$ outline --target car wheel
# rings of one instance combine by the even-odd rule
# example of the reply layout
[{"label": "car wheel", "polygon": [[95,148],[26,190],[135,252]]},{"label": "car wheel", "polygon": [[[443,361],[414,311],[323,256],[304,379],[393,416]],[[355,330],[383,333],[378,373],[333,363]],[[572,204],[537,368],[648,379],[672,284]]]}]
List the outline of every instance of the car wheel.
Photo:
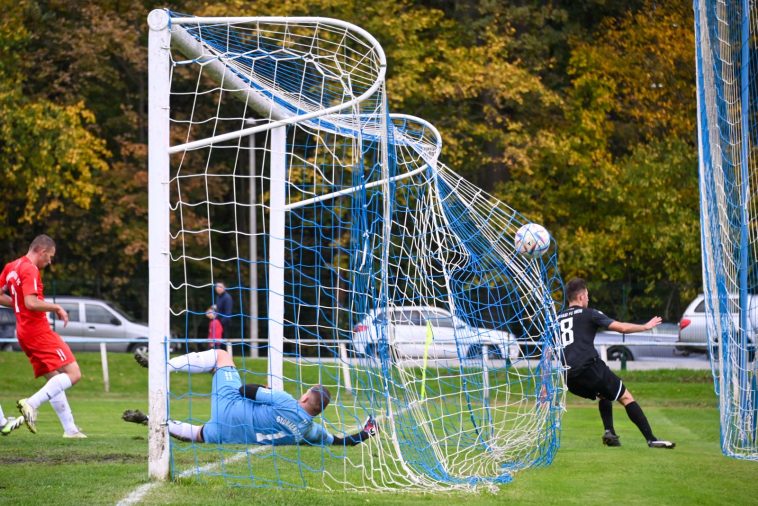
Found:
[{"label": "car wheel", "polygon": [[608,349],[607,356],[608,360],[616,360],[633,361],[634,358],[631,352],[628,348],[621,346],[613,346]]},{"label": "car wheel", "polygon": [[142,343],[141,341],[140,343],[136,343],[131,345],[128,350],[130,353],[134,353],[138,352],[143,354],[147,354],[148,352],[149,346],[147,342]]}]

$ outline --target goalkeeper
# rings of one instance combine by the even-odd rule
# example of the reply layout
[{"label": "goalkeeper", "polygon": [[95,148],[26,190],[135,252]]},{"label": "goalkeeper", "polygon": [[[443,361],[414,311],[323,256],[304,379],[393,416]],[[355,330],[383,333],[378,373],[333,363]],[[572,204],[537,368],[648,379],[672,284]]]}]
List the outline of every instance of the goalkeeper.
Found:
[{"label": "goalkeeper", "polygon": [[[314,385],[297,400],[286,392],[273,390],[257,384],[242,385],[239,373],[230,355],[225,350],[209,350],[203,352],[191,353],[169,360],[169,371],[174,372],[213,372],[213,379],[211,397],[211,419],[203,425],[194,425],[184,422],[169,420],[168,427],[170,435],[182,441],[224,444],[291,445],[305,443],[312,445],[340,445],[353,446],[361,443],[376,434],[377,429],[374,419],[369,416],[360,432],[342,438],[332,435],[321,425],[313,421],[330,403],[331,397],[327,388],[321,385]],[[122,417],[125,421],[146,424],[147,416],[139,411],[126,410]],[[140,365],[147,367],[146,357],[136,354],[135,358]]]}]

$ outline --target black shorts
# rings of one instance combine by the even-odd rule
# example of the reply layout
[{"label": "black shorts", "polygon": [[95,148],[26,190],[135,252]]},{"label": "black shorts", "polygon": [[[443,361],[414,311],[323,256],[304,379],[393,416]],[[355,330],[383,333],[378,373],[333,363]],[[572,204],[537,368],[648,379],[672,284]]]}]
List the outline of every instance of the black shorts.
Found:
[{"label": "black shorts", "polygon": [[594,400],[598,397],[614,401],[619,399],[624,393],[626,389],[620,378],[613,373],[604,361],[596,358],[594,361],[578,370],[573,370],[569,369],[567,373],[567,385],[570,392],[578,396],[592,400]]}]

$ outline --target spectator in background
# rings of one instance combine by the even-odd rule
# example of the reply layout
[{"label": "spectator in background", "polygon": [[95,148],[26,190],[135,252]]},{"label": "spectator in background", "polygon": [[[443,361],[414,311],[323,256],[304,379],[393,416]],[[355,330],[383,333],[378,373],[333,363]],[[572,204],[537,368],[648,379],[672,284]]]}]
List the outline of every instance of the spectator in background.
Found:
[{"label": "spectator in background", "polygon": [[209,340],[208,349],[220,349],[223,347],[222,342],[224,329],[216,314],[216,305],[209,307],[206,312],[206,316],[209,320],[208,339]]},{"label": "spectator in background", "polygon": [[231,295],[226,290],[225,284],[222,282],[217,282],[215,285],[215,291],[217,296],[216,301],[216,315],[228,336],[229,333],[229,324],[231,320],[231,316],[233,313],[233,301]]}]

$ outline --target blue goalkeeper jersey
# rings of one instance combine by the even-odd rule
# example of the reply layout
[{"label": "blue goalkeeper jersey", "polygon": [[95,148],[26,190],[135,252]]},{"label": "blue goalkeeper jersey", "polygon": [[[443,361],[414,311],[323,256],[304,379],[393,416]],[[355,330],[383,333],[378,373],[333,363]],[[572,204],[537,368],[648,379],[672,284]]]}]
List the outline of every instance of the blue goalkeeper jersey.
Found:
[{"label": "blue goalkeeper jersey", "polygon": [[255,400],[244,398],[239,392],[241,382],[238,371],[232,367],[224,367],[216,371],[213,380],[213,387],[211,396],[212,408],[211,419],[203,426],[203,438],[206,443],[230,444],[292,445],[304,442],[313,445],[331,445],[334,439],[321,425],[313,422],[313,417],[305,411],[291,395],[282,391],[275,391],[265,388],[258,388]]}]

